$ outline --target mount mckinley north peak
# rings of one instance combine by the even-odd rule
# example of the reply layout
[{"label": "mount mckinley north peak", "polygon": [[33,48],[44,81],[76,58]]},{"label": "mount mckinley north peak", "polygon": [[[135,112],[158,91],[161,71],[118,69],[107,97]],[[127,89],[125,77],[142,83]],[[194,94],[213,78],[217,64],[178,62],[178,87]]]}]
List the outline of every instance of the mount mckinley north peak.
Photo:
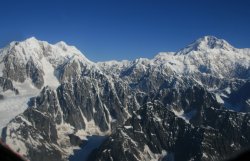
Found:
[{"label": "mount mckinley north peak", "polygon": [[2,131],[2,139],[14,150],[30,160],[39,161],[77,160],[116,161],[151,161],[155,160],[172,161],[183,161],[187,160],[204,161],[218,161],[227,159],[239,152],[250,147],[250,68],[250,49],[237,49],[224,40],[211,36],[206,36],[197,40],[186,47],[176,52],[161,52],[152,59],[142,58],[131,61],[111,61],[95,63],[89,60],[78,50],[74,47],[61,42],[52,45],[47,42],[38,40],[33,37],[21,42],[12,42],[0,51],[0,127]]}]

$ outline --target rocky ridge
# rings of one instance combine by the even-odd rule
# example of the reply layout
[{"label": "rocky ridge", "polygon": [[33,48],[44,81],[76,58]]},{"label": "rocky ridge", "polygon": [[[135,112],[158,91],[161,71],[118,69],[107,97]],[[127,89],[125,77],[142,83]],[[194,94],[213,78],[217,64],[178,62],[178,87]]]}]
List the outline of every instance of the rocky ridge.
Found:
[{"label": "rocky ridge", "polygon": [[[196,41],[185,48],[175,53],[160,53],[152,59],[137,59],[133,61],[125,61],[119,62],[115,61],[94,63],[90,61],[77,49],[62,42],[52,45],[46,42],[31,38],[21,42],[14,42],[0,51],[0,67],[2,73],[0,81],[2,99],[2,103],[6,109],[8,105],[4,103],[12,91],[11,97],[23,96],[26,82],[30,82],[29,89],[30,93],[25,97],[23,110],[7,124],[2,133],[2,138],[14,149],[32,160],[68,160],[75,150],[84,145],[87,140],[86,136],[97,135],[109,136],[99,149],[94,151],[90,156],[90,160],[178,160],[220,160],[225,159],[233,153],[248,147],[249,117],[248,112],[250,108],[248,92],[250,71],[250,49],[236,49],[224,40],[210,36],[206,36]],[[197,150],[184,150],[188,148]]]}]

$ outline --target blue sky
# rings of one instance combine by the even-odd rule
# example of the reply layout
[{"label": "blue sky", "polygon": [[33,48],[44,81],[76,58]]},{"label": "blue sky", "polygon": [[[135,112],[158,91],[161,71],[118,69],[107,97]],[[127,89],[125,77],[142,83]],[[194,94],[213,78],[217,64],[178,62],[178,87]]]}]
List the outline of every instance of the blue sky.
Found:
[{"label": "blue sky", "polygon": [[213,35],[220,38],[224,38],[233,45],[240,48],[250,47],[250,1],[246,0],[144,0],[69,0],[0,0],[0,48],[14,40],[22,40],[34,36],[38,39],[54,43],[62,40],[69,44],[74,45],[83,52],[86,57],[93,61],[102,61],[115,59],[119,60],[126,59],[132,60],[136,58],[143,57],[151,58],[161,51],[176,51],[184,47],[198,38],[207,35]]}]

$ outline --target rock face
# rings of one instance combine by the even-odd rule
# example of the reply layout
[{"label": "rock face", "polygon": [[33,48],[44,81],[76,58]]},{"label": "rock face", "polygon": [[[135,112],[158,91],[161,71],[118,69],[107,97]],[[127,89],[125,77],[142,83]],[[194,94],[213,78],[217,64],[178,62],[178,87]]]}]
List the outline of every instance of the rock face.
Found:
[{"label": "rock face", "polygon": [[[160,53],[152,59],[137,59],[133,61],[125,61],[119,62],[115,61],[94,63],[85,58],[77,49],[62,42],[52,45],[48,43],[31,38],[21,42],[15,42],[0,51],[0,85],[2,89],[0,95],[0,100],[6,109],[8,106],[1,97],[9,96],[9,92],[17,94],[10,97],[16,98],[25,95],[25,90],[30,92],[26,97],[24,110],[10,121],[2,131],[2,139],[15,150],[31,160],[41,161],[54,160],[68,160],[74,156],[76,150],[81,151],[80,147],[91,144],[86,137],[94,135],[107,137],[102,145],[91,153],[88,160],[97,160],[118,161],[129,160],[133,161],[144,160],[175,160],[179,161],[192,160],[204,161],[213,160],[217,161],[226,159],[236,152],[249,147],[250,126],[249,113],[250,97],[249,93],[250,63],[250,49],[236,49],[224,40],[209,36],[206,36],[196,41],[185,48],[175,53]],[[27,81],[32,84],[27,87]]]},{"label": "rock face", "polygon": [[142,160],[156,160],[160,158],[167,160],[174,160],[178,161],[189,160],[202,160],[206,161],[213,160],[218,161],[226,159],[232,155],[236,151],[249,146],[250,137],[249,130],[250,115],[246,114],[226,111],[213,108],[204,108],[204,116],[199,126],[193,126],[182,119],[177,117],[174,113],[170,111],[156,100],[154,103],[149,102],[143,106],[129,119],[125,123],[125,124],[117,129],[94,155],[88,160],[104,160],[108,161],[115,160],[129,160],[133,161]]},{"label": "rock face", "polygon": [[248,79],[248,81],[231,93],[230,94],[228,98],[227,97],[228,102],[232,104],[234,106],[239,108],[239,110],[249,112],[250,110],[250,99],[249,101],[250,95],[250,82]]},{"label": "rock face", "polygon": [[[14,145],[15,150],[19,151],[27,157],[33,160],[59,160],[65,160],[73,150],[68,148],[70,148],[81,145],[79,141],[73,141],[78,137],[82,137],[77,133],[84,132],[85,136],[94,134],[99,135],[110,134],[112,124],[122,124],[128,115],[127,109],[134,107],[133,104],[134,100],[128,101],[122,100],[124,92],[113,89],[107,80],[104,78],[98,84],[97,79],[80,79],[74,83],[65,83],[58,87],[57,90],[53,90],[48,87],[43,88],[43,89],[38,97],[31,98],[28,109],[11,121],[3,133],[6,135],[6,142],[11,145]],[[51,154],[47,157],[40,157],[40,155],[46,156],[47,151]],[[101,91],[98,87],[102,85],[106,86]],[[28,148],[23,151],[21,144]],[[22,139],[18,138],[22,135]],[[29,147],[34,144],[36,146]]]},{"label": "rock face", "polygon": [[12,91],[16,94],[20,93],[19,92],[16,88],[14,88],[12,81],[3,77],[0,77],[0,86],[3,92],[7,91],[8,90]]}]

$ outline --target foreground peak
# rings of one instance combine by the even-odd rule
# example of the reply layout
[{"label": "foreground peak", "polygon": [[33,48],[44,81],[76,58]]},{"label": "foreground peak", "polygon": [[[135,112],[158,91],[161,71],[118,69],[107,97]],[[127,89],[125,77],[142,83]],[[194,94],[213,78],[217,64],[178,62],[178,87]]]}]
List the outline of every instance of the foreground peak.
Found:
[{"label": "foreground peak", "polygon": [[74,46],[71,46],[64,42],[65,41],[60,41],[54,44],[51,44],[46,41],[40,40],[34,37],[31,37],[21,41],[14,41],[9,44],[3,51],[7,51],[4,53],[8,54],[9,49],[15,48],[15,51],[20,57],[21,58],[25,60],[29,60],[32,56],[33,59],[39,59],[43,56],[41,55],[48,57],[55,62],[56,61],[62,61],[67,60],[69,59],[73,61],[76,59],[76,60],[80,60],[86,63],[90,63],[92,64],[93,62],[86,58],[83,53]]}]

